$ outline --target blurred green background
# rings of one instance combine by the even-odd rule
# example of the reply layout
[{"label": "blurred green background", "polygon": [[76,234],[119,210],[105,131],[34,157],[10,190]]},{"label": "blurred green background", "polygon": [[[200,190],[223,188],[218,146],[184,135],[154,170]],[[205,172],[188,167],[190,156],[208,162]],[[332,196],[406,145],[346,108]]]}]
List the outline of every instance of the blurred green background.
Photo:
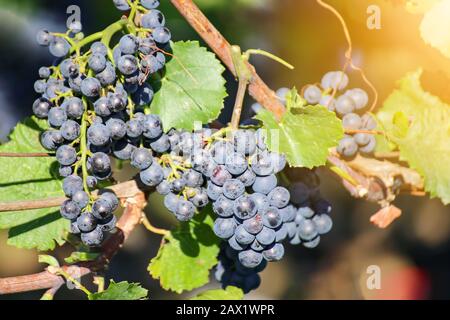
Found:
[{"label": "blurred green background", "polygon": [[[330,174],[320,169],[323,195],[333,203],[334,228],[316,250],[288,246],[286,257],[279,263],[271,263],[263,273],[261,287],[246,298],[281,299],[450,299],[450,210],[438,200],[401,196],[395,204],[404,210],[402,217],[386,230],[380,230],[369,224],[369,217],[378,210],[375,205],[352,199]],[[339,22],[313,0],[197,0],[196,2],[228,40],[245,48],[260,48],[284,58],[297,68],[292,72],[262,57],[251,58],[261,76],[273,88],[297,86],[318,82],[325,72],[339,69],[343,66],[346,43]],[[396,83],[405,73],[421,67],[425,69],[424,84],[426,89],[450,103],[450,61],[421,41],[419,31],[421,16],[406,12],[403,0],[329,0],[345,18],[353,37],[355,62],[364,69],[377,88],[382,102],[395,87]],[[18,120],[31,114],[31,105],[35,98],[33,87],[39,66],[52,63],[49,53],[35,44],[35,31],[44,27],[54,31],[65,31],[66,8],[73,4],[81,6],[84,31],[87,35],[102,28],[121,16],[109,0],[84,1],[68,0],[0,0],[0,141],[5,140],[8,133]],[[162,291],[157,281],[152,280],[146,270],[148,262],[156,253],[161,239],[139,227],[111,264],[106,276],[117,281],[123,280],[140,282],[147,288],[151,299],[175,299],[189,297],[193,292],[180,296]],[[42,270],[44,266],[37,264],[37,253],[6,246],[7,233],[0,230],[0,277],[26,274]],[[175,40],[199,39],[193,31],[166,0],[162,0],[162,6]],[[146,211],[155,225],[169,227],[173,223],[154,194]],[[382,15],[382,29],[370,30],[366,27],[367,7],[374,4],[380,6]],[[366,285],[367,269],[371,264],[381,267],[382,285],[381,290],[368,290]],[[236,86],[232,77],[227,73],[229,96],[221,121],[228,122]],[[58,299],[78,299],[83,297],[81,293],[64,289],[58,293]],[[0,299],[38,299],[42,292],[0,297]],[[117,176],[117,181],[126,181],[133,173],[127,168]],[[364,85],[357,74],[350,74],[353,87]],[[61,258],[67,256],[70,248],[59,248],[56,255]],[[219,287],[214,281],[208,287]]]}]

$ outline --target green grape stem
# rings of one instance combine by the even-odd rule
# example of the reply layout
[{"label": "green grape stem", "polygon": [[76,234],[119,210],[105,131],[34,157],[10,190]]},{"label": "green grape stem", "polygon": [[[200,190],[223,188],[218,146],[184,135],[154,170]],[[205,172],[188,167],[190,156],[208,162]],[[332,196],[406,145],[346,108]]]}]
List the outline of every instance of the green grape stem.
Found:
[{"label": "green grape stem", "polygon": [[86,110],[82,118],[82,122],[80,138],[81,165],[84,191],[88,194],[92,201],[92,195],[87,184],[87,177],[89,176],[87,168],[87,158],[89,150],[88,151],[87,140],[88,118],[88,108],[89,104],[86,98],[83,96],[83,102],[86,108]]}]

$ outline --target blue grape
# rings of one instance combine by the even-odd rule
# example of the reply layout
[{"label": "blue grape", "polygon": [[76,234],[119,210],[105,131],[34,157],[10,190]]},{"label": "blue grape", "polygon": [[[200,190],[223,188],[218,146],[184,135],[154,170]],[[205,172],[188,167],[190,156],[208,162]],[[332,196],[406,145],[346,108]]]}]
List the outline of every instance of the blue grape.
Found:
[{"label": "blue grape", "polygon": [[50,42],[49,49],[50,53],[54,56],[58,58],[64,57],[68,54],[71,47],[69,43],[68,43],[66,39],[59,37],[53,37],[52,41]]},{"label": "blue grape", "polygon": [[289,205],[284,208],[280,209],[279,210],[279,211],[282,217],[284,223],[290,222],[294,221],[297,213],[297,209],[292,205]]},{"label": "blue grape", "polygon": [[257,176],[253,185],[252,188],[255,192],[261,193],[266,195],[270,193],[277,185],[277,179],[275,175],[268,175],[270,176],[265,176],[263,177]]},{"label": "blue grape", "polygon": [[60,209],[61,216],[66,219],[72,220],[78,218],[78,217],[81,213],[81,209],[80,208],[74,201],[70,200],[66,200],[62,205]]},{"label": "blue grape", "polygon": [[117,66],[120,72],[125,75],[131,75],[137,71],[138,69],[138,62],[136,58],[134,56],[130,55],[122,55],[118,60]]},{"label": "blue grape", "polygon": [[98,54],[94,54],[89,58],[88,62],[89,68],[93,70],[95,73],[99,73],[105,70],[107,66],[107,61],[104,55]]},{"label": "blue grape", "polygon": [[106,173],[110,171],[111,169],[111,163],[109,158],[108,155],[102,152],[97,152],[92,155],[92,168],[93,170],[96,174],[101,173]]},{"label": "blue grape", "polygon": [[48,100],[44,98],[38,98],[33,104],[32,110],[33,108],[33,113],[39,118],[43,119],[48,117],[49,112],[52,107],[52,103]]},{"label": "blue grape", "polygon": [[222,195],[220,195],[213,203],[213,211],[218,215],[225,218],[232,217],[234,213],[233,209],[234,207],[234,202],[231,200]]},{"label": "blue grape", "polygon": [[69,166],[75,163],[77,159],[77,153],[74,147],[68,145],[64,145],[60,147],[59,147],[56,152],[56,158],[58,162],[62,165],[67,166]]},{"label": "blue grape", "polygon": [[240,175],[244,173],[247,169],[248,168],[248,164],[247,160],[244,155],[238,153],[234,153],[230,155],[229,155],[226,160],[226,169],[233,175]]},{"label": "blue grape", "polygon": [[81,118],[85,110],[85,107],[81,99],[77,97],[72,97],[70,98],[65,100],[62,107],[64,108],[66,112],[68,117],[76,120]]},{"label": "blue grape", "polygon": [[225,166],[221,165],[220,165],[216,167],[215,168],[210,178],[213,183],[217,185],[222,186],[224,185],[226,181],[232,178],[232,175],[227,171]]},{"label": "blue grape", "polygon": [[109,99],[105,97],[100,97],[94,104],[94,108],[96,115],[103,117],[107,117],[111,115],[111,106],[110,99]]},{"label": "blue grape", "polygon": [[41,67],[39,70],[39,76],[44,79],[48,79],[51,75],[51,71],[50,68],[46,67]]},{"label": "blue grape", "polygon": [[265,226],[274,229],[280,227],[283,222],[283,221],[282,217],[277,208],[273,207],[269,207],[269,208],[265,210],[260,213],[263,220],[264,227]]},{"label": "blue grape", "polygon": [[137,138],[142,135],[144,129],[143,128],[141,120],[139,119],[133,118],[135,119],[130,119],[127,123],[127,136],[131,138]]},{"label": "blue grape", "polygon": [[37,43],[42,46],[49,46],[51,42],[52,42],[54,38],[53,35],[50,34],[49,31],[45,30],[39,30],[36,36]]},{"label": "blue grape", "polygon": [[45,92],[47,87],[47,84],[45,80],[37,80],[34,84],[34,89],[36,93],[40,93],[41,94]]},{"label": "blue grape", "polygon": [[99,226],[98,227],[91,231],[86,233],[82,233],[81,235],[81,239],[84,244],[88,246],[93,247],[99,246],[102,242],[104,237],[102,228],[103,227]]},{"label": "blue grape", "polygon": [[209,202],[209,199],[207,194],[205,190],[203,188],[201,189],[196,189],[195,194],[190,200],[196,207],[201,208],[205,207]]},{"label": "blue grape", "polygon": [[259,176],[268,176],[274,173],[274,167],[272,162],[272,158],[269,153],[265,152],[261,152],[263,153],[258,153],[252,157],[251,162],[251,167],[255,174]]},{"label": "blue grape", "polygon": [[125,123],[122,119],[110,118],[106,123],[106,125],[109,130],[111,134],[111,138],[114,140],[119,140],[126,136],[127,128]]},{"label": "blue grape", "polygon": [[223,190],[221,186],[218,186],[213,183],[214,182],[208,181],[207,186],[207,193],[210,199],[214,201],[215,201],[223,194]]},{"label": "blue grape", "polygon": [[144,130],[143,135],[147,138],[151,139],[155,139],[161,136],[163,132],[162,124],[160,119],[158,116],[154,115],[146,115],[143,121],[143,128]]},{"label": "blue grape", "polygon": [[317,236],[317,237],[310,241],[307,241],[302,243],[304,247],[311,249],[312,249],[318,246],[320,242],[320,236]]},{"label": "blue grape", "polygon": [[275,242],[276,238],[276,232],[272,229],[266,227],[262,227],[264,228],[256,235],[256,239],[260,245],[267,246]]},{"label": "blue grape", "polygon": [[228,239],[228,243],[230,246],[232,248],[237,251],[241,251],[245,250],[247,246],[242,244],[237,241],[235,235],[232,236],[232,237]]},{"label": "blue grape", "polygon": [[237,226],[235,220],[231,218],[225,218],[227,219],[221,218],[219,218],[215,221],[213,229],[215,234],[220,238],[225,240],[231,238],[233,235]]},{"label": "blue grape", "polygon": [[92,145],[97,146],[105,146],[108,142],[109,144],[111,136],[110,138],[111,133],[109,129],[104,125],[102,124],[96,123],[94,124],[88,128],[87,133],[88,140]]},{"label": "blue grape", "polygon": [[240,181],[236,179],[229,179],[224,183],[223,188],[223,195],[232,200],[234,200],[238,198],[243,195],[245,191],[245,187],[243,183]]},{"label": "blue grape", "polygon": [[164,204],[167,209],[168,207],[168,210],[174,213],[175,213],[176,209],[177,209],[178,203],[180,200],[178,196],[172,193],[168,193],[164,198]]},{"label": "blue grape", "polygon": [[112,85],[115,82],[116,78],[116,74],[114,66],[109,62],[106,63],[106,68],[101,72],[97,74],[96,73],[96,78],[99,80],[101,85],[104,86]]},{"label": "blue grape", "polygon": [[280,227],[275,230],[276,234],[276,242],[281,242],[285,240],[288,236],[288,230],[286,224],[282,224]]},{"label": "blue grape", "polygon": [[114,229],[116,226],[117,222],[117,218],[113,215],[112,216],[106,219],[102,219],[97,221],[97,228],[95,229],[99,229],[104,232],[108,232],[114,230]]},{"label": "blue grape", "polygon": [[61,145],[64,141],[64,139],[61,134],[59,130],[54,130],[50,131],[47,131],[42,134],[40,140],[45,149],[52,150],[52,151],[57,149],[59,145]]},{"label": "blue grape", "polygon": [[58,172],[61,177],[67,177],[73,174],[73,171],[71,166],[60,166]]},{"label": "blue grape", "polygon": [[124,160],[130,160],[132,154],[136,148],[134,145],[125,139],[121,139],[123,140],[116,141],[113,145],[113,154],[117,159]]},{"label": "blue grape", "polygon": [[255,235],[252,234],[245,230],[244,226],[243,225],[239,225],[236,229],[235,231],[235,235],[234,236],[237,242],[242,245],[248,245],[252,243],[255,239]]},{"label": "blue grape", "polygon": [[140,172],[140,177],[142,182],[147,185],[151,187],[155,187],[156,186],[163,181],[164,177],[164,173],[161,167],[158,163],[154,162],[153,163],[149,168],[148,168]]},{"label": "blue grape", "polygon": [[[163,27],[165,24],[165,18],[163,14],[158,10],[151,10],[150,12],[142,16],[142,18],[141,22],[143,27],[147,29],[153,29],[159,27]],[[169,41],[166,41],[162,43],[165,43]]]},{"label": "blue grape", "polygon": [[[139,47],[139,41],[134,35],[128,34],[122,37],[119,42],[119,48],[123,54],[127,55],[131,55],[136,53]],[[141,18],[144,19],[145,15]]]},{"label": "blue grape", "polygon": [[84,213],[77,218],[77,223],[79,230],[83,233],[91,232],[91,231],[95,229],[97,225],[96,218],[90,213]]},{"label": "blue grape", "polygon": [[145,8],[151,10],[149,9],[154,9],[158,7],[160,5],[160,1],[158,0],[139,0],[141,1],[141,5]]},{"label": "blue grape", "polygon": [[92,44],[90,48],[90,49],[93,55],[100,54],[98,55],[106,56],[108,52],[108,50],[107,48],[102,42],[98,41],[93,43]]},{"label": "blue grape", "polygon": [[243,183],[245,187],[249,187],[253,185],[256,179],[256,175],[249,167],[247,170],[236,178],[237,179]]},{"label": "blue grape", "polygon": [[248,196],[244,195],[240,197],[235,201],[233,211],[234,209],[234,214],[239,218],[244,220],[254,217],[257,212],[257,208],[255,202]]},{"label": "blue grape", "polygon": [[99,96],[101,88],[101,85],[100,81],[96,78],[85,78],[81,83],[81,90],[83,94],[84,95],[90,98],[93,98]]},{"label": "blue grape", "polygon": [[183,178],[186,183],[186,186],[193,188],[200,187],[203,183],[204,181],[202,176],[201,173],[198,172],[194,170],[188,170],[183,174]]},{"label": "blue grape", "polygon": [[153,99],[154,93],[153,89],[148,83],[144,83],[142,86],[138,87],[137,91],[133,94],[133,100],[136,104],[138,106],[144,106],[150,104]]},{"label": "blue grape", "polygon": [[136,168],[140,170],[144,170],[148,168],[152,165],[153,161],[153,158],[151,153],[148,149],[142,148],[138,148],[132,153],[131,158],[131,165]]},{"label": "blue grape", "polygon": [[246,251],[239,252],[238,256],[240,263],[244,266],[248,268],[254,268],[261,264],[263,257],[264,256],[260,253],[252,250],[244,250]]},{"label": "blue grape", "polygon": [[84,191],[77,191],[77,192],[73,194],[72,199],[73,202],[77,204],[80,209],[84,209],[89,203],[89,195]]},{"label": "blue grape", "polygon": [[298,224],[298,233],[301,239],[307,241],[309,241],[315,238],[318,234],[318,232],[316,226],[314,222],[310,220],[304,219]]},{"label": "blue grape", "polygon": [[273,206],[280,209],[286,207],[289,203],[290,198],[290,194],[288,190],[286,188],[280,187],[276,187],[267,196],[270,203]]},{"label": "blue grape", "polygon": [[67,121],[63,123],[60,129],[60,131],[65,140],[72,141],[76,139],[80,136],[80,134],[81,130],[80,125],[76,122],[72,120],[67,120]]},{"label": "blue grape", "polygon": [[82,30],[82,25],[80,21],[73,21],[69,26],[68,28],[72,33],[76,34],[81,32]]},{"label": "blue grape", "polygon": [[265,250],[263,253],[263,257],[268,261],[279,261],[283,258],[285,250],[283,245],[279,243],[277,243],[269,249]]},{"label": "blue grape", "polygon": [[320,88],[318,86],[314,85],[309,85],[305,90],[303,96],[308,103],[312,105],[314,105],[319,104],[320,100],[322,97],[322,92]]},{"label": "blue grape", "polygon": [[[146,38],[141,38],[139,41],[139,46],[138,50],[145,55],[146,55],[141,61],[141,66],[147,69],[148,67],[149,69],[150,65],[145,65],[143,64],[150,62],[146,60],[151,58],[154,57],[150,54],[156,49],[156,44],[152,38],[150,37],[144,37]],[[146,61],[145,63],[143,62]]]},{"label": "blue grape", "polygon": [[157,27],[153,29],[152,34],[152,35],[154,39],[157,43],[164,44],[168,43],[171,39],[171,33],[169,29],[165,27]]},{"label": "blue grape", "polygon": [[131,9],[127,1],[128,0],[113,0],[113,2],[116,8],[121,11],[127,11]]},{"label": "blue grape", "polygon": [[109,199],[104,197],[101,197],[95,201],[92,207],[92,215],[96,218],[101,220],[102,219],[106,219],[110,218],[113,214],[113,210],[114,208],[113,204]]},{"label": "blue grape", "polygon": [[51,108],[48,114],[48,120],[49,124],[53,127],[59,128],[66,120],[67,122],[67,114],[65,110],[60,107]]},{"label": "blue grape", "polygon": [[319,214],[321,215],[317,215],[312,219],[315,224],[317,230],[320,235],[326,234],[327,233],[331,231],[333,224],[332,220],[329,215],[325,214]]},{"label": "blue grape", "polygon": [[256,235],[257,234],[262,230],[264,226],[263,221],[261,215],[258,214],[253,217],[253,218],[245,220],[244,221],[242,225],[243,225],[245,230],[249,233]]}]

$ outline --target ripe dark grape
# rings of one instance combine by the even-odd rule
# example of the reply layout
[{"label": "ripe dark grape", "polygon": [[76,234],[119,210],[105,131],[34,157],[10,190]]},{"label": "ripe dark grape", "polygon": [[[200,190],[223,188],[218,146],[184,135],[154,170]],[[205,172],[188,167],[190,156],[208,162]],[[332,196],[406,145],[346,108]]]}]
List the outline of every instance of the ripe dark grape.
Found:
[{"label": "ripe dark grape", "polygon": [[336,149],[337,153],[346,158],[354,158],[359,152],[363,154],[369,154],[375,151],[376,147],[376,140],[373,134],[365,132],[358,132],[359,130],[364,131],[376,130],[377,123],[370,113],[363,113],[369,102],[369,96],[364,90],[359,88],[349,89],[343,93],[338,92],[343,90],[349,85],[349,77],[344,73],[339,71],[337,72],[330,72],[324,75],[321,82],[321,88],[314,85],[308,87],[303,93],[303,97],[309,102],[315,101],[321,91],[337,90],[333,96],[326,94],[321,96],[319,103],[333,111],[342,119],[343,126],[347,131],[351,130],[355,132],[345,136],[340,142]]}]

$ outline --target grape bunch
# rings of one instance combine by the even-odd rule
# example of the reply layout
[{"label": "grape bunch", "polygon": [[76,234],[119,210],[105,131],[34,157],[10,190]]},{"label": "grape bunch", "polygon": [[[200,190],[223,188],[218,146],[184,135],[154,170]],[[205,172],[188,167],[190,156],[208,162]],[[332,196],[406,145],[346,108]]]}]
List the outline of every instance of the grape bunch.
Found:
[{"label": "grape bunch", "polygon": [[221,283],[224,288],[228,286],[234,286],[242,289],[246,293],[247,293],[258,288],[261,282],[261,278],[259,274],[261,272],[267,267],[267,261],[263,260],[256,268],[247,268],[240,263],[237,254],[239,252],[226,245],[222,246],[222,247],[218,257],[219,262],[215,269],[214,275],[216,280]]},{"label": "grape bunch", "polygon": [[158,116],[151,115],[153,129],[157,132],[154,139],[144,140],[144,148],[137,149],[131,156],[131,165],[141,170],[139,176],[142,183],[147,186],[154,187],[159,194],[164,195],[164,204],[170,212],[174,214],[177,219],[184,222],[191,220],[198,211],[209,203],[205,180],[209,175],[208,168],[202,169],[196,161],[199,161],[198,156],[202,151],[212,134],[212,129],[203,129],[192,133],[173,129],[164,134],[162,124]]},{"label": "grape bunch", "polygon": [[369,100],[368,94],[363,89],[357,88],[345,90],[348,86],[349,82],[349,77],[344,72],[338,71],[333,72],[329,72],[323,76],[320,85],[307,85],[303,91],[303,98],[310,104],[319,104],[328,107],[329,110],[335,112],[342,120],[344,129],[357,132],[352,134],[346,134],[337,147],[337,152],[341,155],[348,158],[354,157],[357,153],[368,154],[372,153],[376,147],[376,140],[374,135],[369,132],[376,129],[377,125],[376,120],[368,113],[363,111],[367,107]]},{"label": "grape bunch", "polygon": [[268,262],[281,260],[286,252],[283,243],[287,239],[292,244],[302,244],[308,248],[314,248],[319,244],[320,236],[331,231],[332,223],[329,215],[331,208],[326,201],[322,200],[318,191],[312,192],[309,186],[301,182],[292,186],[292,191],[295,198],[292,203],[290,190],[280,186],[278,176],[286,167],[286,160],[283,155],[269,151],[265,142],[265,134],[263,130],[240,129],[232,132],[229,138],[220,138],[209,145],[201,154],[202,162],[195,162],[205,167],[211,167],[211,174],[207,180],[207,192],[212,204],[213,210],[217,215],[213,229],[215,234],[225,241],[221,261],[215,275],[224,286],[232,284],[240,287],[247,291],[254,289],[259,285],[258,272],[262,271]]},{"label": "grape bunch", "polygon": [[[112,192],[104,192],[97,196],[92,193],[99,182],[110,179],[112,175],[110,155],[122,160],[132,160],[134,165],[143,170],[152,165],[152,153],[143,146],[149,144],[159,152],[162,147],[162,128],[157,125],[160,121],[153,116],[143,114],[143,108],[151,103],[155,92],[147,80],[164,68],[166,62],[165,53],[170,45],[171,33],[165,26],[165,17],[157,8],[159,4],[158,0],[113,1],[120,11],[130,11],[129,18],[124,17],[104,31],[85,38],[82,32],[82,24],[77,21],[73,22],[66,33],[55,33],[40,29],[37,35],[37,42],[47,48],[56,59],[53,66],[39,68],[40,79],[35,82],[34,89],[40,96],[33,104],[33,112],[38,118],[47,119],[50,128],[41,135],[41,143],[47,150],[56,152],[56,158],[59,164],[59,174],[64,177],[63,189],[68,199],[61,207],[61,215],[70,220],[72,233],[81,234],[81,239],[88,247],[101,245],[106,231],[114,229],[116,221],[114,214],[119,205],[117,197]],[[126,30],[115,46],[111,44],[111,30]],[[141,21],[136,26],[135,21]]]}]

